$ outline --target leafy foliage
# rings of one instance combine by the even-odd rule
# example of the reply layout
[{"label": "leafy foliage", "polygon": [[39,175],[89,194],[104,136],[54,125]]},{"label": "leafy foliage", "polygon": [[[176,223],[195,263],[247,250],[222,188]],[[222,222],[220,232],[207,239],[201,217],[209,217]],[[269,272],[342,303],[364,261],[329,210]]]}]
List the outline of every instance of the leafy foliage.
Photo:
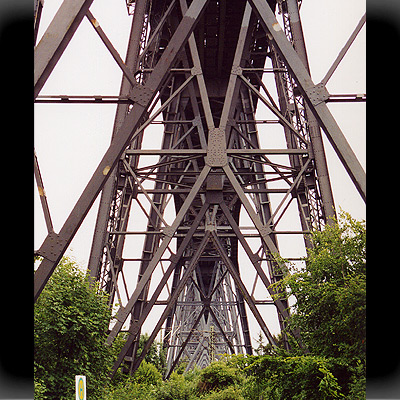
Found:
[{"label": "leafy foliage", "polygon": [[287,357],[266,355],[258,358],[246,369],[254,378],[254,382],[261,392],[270,400],[281,399],[309,400],[316,399],[333,399],[345,397],[340,392],[341,388],[329,368],[327,360],[318,357],[310,356]]},{"label": "leafy foliage", "polygon": [[[164,374],[166,370],[166,356],[165,351],[162,346],[162,343],[153,342],[148,351],[144,359],[147,362],[154,365],[161,374]],[[145,333],[140,336],[138,350],[138,355],[140,355],[145,345],[149,338],[149,334]]]},{"label": "leafy foliage", "polygon": [[143,361],[135,373],[133,377],[134,382],[145,385],[156,385],[160,384],[162,380],[162,376],[155,365],[152,364],[145,361]]},{"label": "leafy foliage", "polygon": [[211,392],[208,396],[203,398],[203,400],[244,400],[244,398],[241,393],[241,391],[238,387],[230,386],[225,389],[219,391],[215,391]]},{"label": "leafy foliage", "polygon": [[143,400],[154,400],[153,393],[153,389],[162,385],[162,377],[155,365],[143,361],[133,376],[126,376],[122,377],[117,381],[113,381],[111,385],[108,388],[105,396],[105,400],[136,400],[134,399]]},{"label": "leafy foliage", "polygon": [[127,379],[116,384],[108,387],[104,396],[104,400],[153,400],[151,387],[147,385],[140,384],[136,383],[133,379]]},{"label": "leafy foliage", "polygon": [[339,222],[326,227],[324,231],[313,233],[314,248],[309,251],[304,269],[300,271],[294,271],[275,286],[286,289],[287,296],[294,295],[297,300],[290,322],[292,329],[300,329],[303,342],[312,354],[328,357],[343,357],[349,360],[359,359],[365,361],[366,344],[365,340],[366,334],[366,245],[365,223],[356,221],[345,213],[341,213]]},{"label": "leafy foliage", "polygon": [[75,390],[75,375],[87,375],[87,396],[94,399],[100,399],[107,380],[108,372],[112,362],[110,349],[104,345],[110,316],[110,312],[105,295],[97,292],[96,286],[91,287],[84,274],[72,260],[64,257],[53,274],[35,305],[34,316],[34,338],[35,342],[34,355],[36,368],[35,377],[37,392],[36,396],[49,399],[69,399],[73,397]]},{"label": "leafy foliage", "polygon": [[239,384],[243,379],[238,369],[230,365],[223,361],[220,361],[212,363],[200,372],[200,377],[198,385],[198,389],[200,393],[202,393],[224,388],[231,385]]},{"label": "leafy foliage", "polygon": [[[264,343],[261,333],[257,339],[256,356],[227,355],[203,369],[184,372],[188,360],[181,360],[181,365],[166,382],[161,380],[166,368],[165,356],[161,344],[153,344],[134,376],[128,376],[119,371],[111,383],[106,379],[112,361],[126,341],[127,333],[120,333],[111,349],[103,345],[110,316],[106,296],[97,293],[72,261],[64,258],[35,306],[35,399],[73,399],[74,375],[83,374],[88,377],[88,398],[112,400],[261,400],[365,399],[365,348],[366,280],[365,223],[356,221],[344,212],[324,230],[311,235],[315,247],[309,251],[303,268],[299,270],[289,265],[292,273],[274,285],[277,296],[297,299],[288,322],[287,336],[292,348],[289,352],[283,348],[283,334],[276,337],[277,348]],[[289,332],[300,330],[303,347],[299,346]],[[138,355],[149,338],[146,334],[140,337]]]},{"label": "leafy foliage", "polygon": [[154,398],[157,400],[194,400],[194,390],[193,386],[190,381],[186,380],[184,375],[178,374],[174,372],[171,375],[169,380],[165,382],[159,387],[154,392]]}]

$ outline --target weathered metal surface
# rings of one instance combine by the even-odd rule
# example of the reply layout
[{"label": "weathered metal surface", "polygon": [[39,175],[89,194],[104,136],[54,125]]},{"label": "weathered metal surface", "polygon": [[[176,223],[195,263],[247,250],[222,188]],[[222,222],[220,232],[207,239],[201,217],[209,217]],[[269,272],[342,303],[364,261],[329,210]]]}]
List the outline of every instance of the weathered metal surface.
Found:
[{"label": "weathered metal surface", "polygon": [[[89,262],[89,273],[110,296],[110,305],[120,304],[106,343],[111,344],[126,323],[130,334],[114,365],[113,373],[121,366],[131,373],[137,368],[160,330],[164,330],[163,345],[167,353],[168,376],[183,356],[188,359],[188,369],[194,365],[204,366],[221,353],[252,353],[248,312],[252,314],[271,344],[276,345],[268,322],[258,306],[274,304],[281,329],[285,328],[289,311],[287,301],[274,300],[275,290],[270,286],[289,272],[275,257],[279,252],[278,235],[303,235],[306,248],[312,246],[307,233],[322,228],[335,210],[321,134],[323,129],[361,195],[365,197],[364,172],[325,103],[335,98],[326,91],[325,82],[315,85],[310,77],[297,0],[283,0],[279,5],[284,23],[283,31],[275,17],[276,1],[204,0],[199,1],[171,0],[136,1],[126,60],[122,61],[115,49],[88,9],[92,1],[65,1],[36,49],[35,92],[36,97],[85,14],[124,73],[119,96],[38,96],[36,101],[118,103],[110,146],[59,233],[53,232],[48,205],[43,203],[49,233],[38,252],[44,259],[35,275],[35,300],[39,295],[98,195],[102,191]],[[141,330],[149,315],[158,306],[164,307],[140,357],[136,353]],[[285,146],[265,148],[266,138],[260,138],[259,126],[281,125]],[[151,124],[162,124],[163,134],[160,148],[142,148],[142,139]],[[291,230],[279,229],[278,223],[285,217],[292,202],[297,204],[298,222]],[[142,250],[133,257],[126,256],[127,237],[142,237]],[[136,263],[137,281],[131,293],[126,282],[129,263]],[[135,204],[148,219],[145,227],[136,227],[132,209]],[[257,104],[265,105],[278,119],[256,119]],[[275,87],[267,87],[263,80],[263,74],[274,74]],[[254,295],[258,279],[262,283],[264,298],[256,299]],[[247,282],[248,267],[256,275],[252,287]],[[344,55],[340,54],[326,77],[330,76]],[[241,226],[241,215],[249,220],[250,227]],[[166,211],[168,203],[173,204],[173,216]],[[163,273],[153,282],[155,270]],[[355,32],[345,46],[345,52],[355,36]],[[43,187],[37,167],[38,186]],[[239,259],[240,248],[247,259]],[[270,92],[276,90],[278,103]],[[299,332],[293,332],[295,338],[300,342]]]}]

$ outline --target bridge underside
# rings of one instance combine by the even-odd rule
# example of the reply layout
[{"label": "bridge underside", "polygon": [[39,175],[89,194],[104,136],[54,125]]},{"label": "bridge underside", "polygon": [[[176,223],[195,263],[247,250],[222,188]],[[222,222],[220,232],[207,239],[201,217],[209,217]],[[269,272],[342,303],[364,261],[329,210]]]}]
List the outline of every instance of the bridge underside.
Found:
[{"label": "bridge underside", "polygon": [[[265,318],[265,307],[273,307],[276,323],[283,330],[288,313],[288,303],[274,299],[271,284],[280,280],[286,272],[285,266],[275,258],[279,253],[281,235],[292,237],[293,251],[286,245],[285,257],[295,260],[299,258],[298,244],[304,249],[311,246],[307,234],[322,227],[335,212],[320,130],[324,129],[361,194],[364,190],[358,166],[349,152],[344,152],[343,135],[324,104],[330,98],[323,84],[314,85],[309,75],[297,0],[274,1],[202,0],[194,2],[183,0],[136,0],[129,43],[115,120],[112,143],[72,214],[75,219],[68,220],[59,235],[50,232],[39,252],[45,259],[38,271],[36,294],[40,292],[73,235],[98,192],[102,190],[89,264],[90,274],[110,296],[110,306],[118,303],[120,308],[110,328],[109,345],[124,327],[130,334],[114,365],[114,372],[123,364],[125,371],[135,372],[161,329],[163,345],[167,355],[167,374],[171,373],[179,361],[186,360],[189,368],[196,364],[203,367],[224,353],[252,353],[252,345],[249,320],[253,318],[271,344],[276,345],[271,329],[271,317]],[[137,353],[140,334],[149,314],[154,319],[153,330],[141,354]],[[55,241],[60,249],[49,255],[48,250]],[[279,11],[282,21],[278,25],[274,14]],[[258,118],[260,108],[267,117]]]},{"label": "bridge underside", "polygon": [[[116,296],[118,277],[130,262],[122,256],[128,215],[132,201],[151,202],[139,269],[140,278],[155,261],[162,241],[168,240],[165,212],[168,203],[173,200],[175,215],[184,214],[172,237],[176,239],[176,250],[167,249],[171,260],[170,297],[159,324],[163,326],[163,345],[167,353],[167,369],[171,372],[180,360],[187,360],[187,369],[196,364],[203,367],[221,354],[240,353],[252,354],[252,348],[248,317],[248,311],[253,313],[266,337],[273,342],[268,326],[258,310],[254,296],[245,286],[241,277],[250,266],[239,268],[238,243],[246,240],[239,227],[243,204],[237,191],[238,187],[254,209],[259,221],[268,232],[268,241],[260,241],[256,251],[248,249],[248,255],[263,273],[266,286],[281,279],[283,272],[271,255],[279,252],[271,203],[270,193],[288,194],[289,200],[297,199],[301,233],[320,228],[325,218],[314,167],[307,148],[309,142],[303,98],[295,93],[295,85],[250,6],[241,1],[210,1],[185,47],[181,50],[160,91],[158,105],[162,110],[162,119],[156,122],[163,124],[162,151],[156,163],[140,164],[146,153],[141,150],[142,134],[130,145],[115,174],[107,223],[110,228],[102,256],[92,253],[91,266],[110,294]],[[179,23],[178,15],[186,11],[185,2],[155,2],[148,17],[150,28],[148,36],[153,39],[139,58],[140,81],[144,83],[162,55]],[[276,111],[274,119],[265,123],[265,129],[286,119],[292,128],[281,129],[285,147],[270,155],[261,150],[256,115],[265,73],[272,74],[281,95],[277,105],[267,90],[265,104]],[[142,317],[148,314],[150,292],[148,283],[132,307],[130,329],[139,335]],[[133,340],[124,358],[125,366],[133,372],[142,359],[137,354],[137,341]],[[280,188],[269,188],[268,182],[281,182]],[[265,304],[274,302],[266,290]],[[283,318],[279,312],[279,321],[283,329]],[[224,168],[229,168],[231,176],[227,176]],[[268,4],[275,10],[275,1]],[[209,168],[207,177],[200,177]],[[282,304],[281,309],[286,310],[288,304]]]}]

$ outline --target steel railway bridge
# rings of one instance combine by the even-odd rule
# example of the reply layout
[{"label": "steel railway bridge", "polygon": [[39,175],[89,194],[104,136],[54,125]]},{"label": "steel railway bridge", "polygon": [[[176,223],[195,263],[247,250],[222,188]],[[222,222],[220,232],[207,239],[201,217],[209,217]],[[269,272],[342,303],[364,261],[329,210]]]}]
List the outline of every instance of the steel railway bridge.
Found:
[{"label": "steel railway bridge", "polygon": [[[124,326],[130,334],[114,365],[114,371],[122,365],[126,371],[135,372],[160,330],[167,357],[168,375],[182,358],[188,360],[188,368],[194,365],[204,366],[223,353],[252,353],[249,318],[251,314],[270,343],[276,345],[262,307],[274,307],[282,331],[289,311],[287,302],[273,299],[273,285],[288,271],[279,260],[279,235],[301,235],[305,248],[312,246],[308,234],[323,227],[335,213],[332,192],[321,133],[325,134],[361,196],[365,201],[365,173],[327,106],[330,101],[365,101],[364,94],[341,99],[329,94],[325,85],[365,22],[364,16],[322,81],[316,84],[311,80],[299,10],[301,0],[130,0],[127,5],[132,22],[126,59],[122,59],[89,9],[93,0],[65,0],[35,49],[35,98],[37,103],[118,103],[110,145],[59,233],[54,232],[36,155],[35,172],[48,233],[37,254],[44,258],[35,274],[35,299],[39,296],[96,198],[101,196],[89,262],[89,273],[110,296],[110,307],[118,302],[120,308],[111,323],[107,343],[111,344]],[[81,22],[86,16],[123,72],[119,96],[44,96],[40,91]],[[153,329],[142,353],[137,353],[139,336],[146,318],[156,308],[160,310],[154,320]],[[155,125],[163,130],[161,144],[150,148],[142,148],[143,138]],[[292,218],[292,230],[281,230],[279,224],[290,210],[295,210],[296,221]],[[37,0],[35,8],[35,41],[44,2]],[[273,119],[260,119],[256,114],[257,107],[264,107],[272,113]],[[281,147],[267,146],[273,135],[283,138]],[[255,288],[262,285],[264,298],[255,299]],[[142,226],[134,220],[143,214],[147,222]],[[136,271],[135,282],[131,282],[127,271]],[[248,283],[248,275],[255,276],[253,284]],[[132,242],[137,252],[133,257]]]}]

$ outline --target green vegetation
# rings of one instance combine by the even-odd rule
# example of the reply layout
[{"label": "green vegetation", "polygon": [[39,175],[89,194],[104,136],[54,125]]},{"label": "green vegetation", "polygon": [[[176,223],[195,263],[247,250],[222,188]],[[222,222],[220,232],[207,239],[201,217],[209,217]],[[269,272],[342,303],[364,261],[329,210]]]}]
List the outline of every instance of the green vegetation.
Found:
[{"label": "green vegetation", "polygon": [[303,342],[312,354],[327,357],[336,357],[343,358],[349,361],[356,359],[361,360],[365,358],[366,314],[366,244],[365,223],[354,221],[347,213],[341,213],[339,223],[326,227],[324,231],[313,233],[314,249],[309,251],[306,265],[303,270],[297,271],[292,268],[292,273],[284,278],[277,287],[283,287],[287,292],[287,296],[294,295],[297,301],[290,323],[292,330],[300,329]]},{"label": "green vegetation", "polygon": [[104,346],[111,312],[108,306],[107,296],[98,293],[96,287],[91,288],[88,281],[75,263],[65,257],[58,266],[35,305],[34,316],[34,350],[36,399],[72,399],[75,392],[75,375],[87,375],[87,394],[90,399],[101,399],[103,395],[103,390],[112,359],[112,353],[109,347]]},{"label": "green vegetation", "polygon": [[[87,376],[89,399],[121,400],[236,400],[365,399],[365,316],[366,312],[365,223],[356,221],[345,213],[341,213],[338,221],[311,236],[315,247],[309,251],[304,268],[298,270],[286,262],[292,273],[275,285],[280,297],[294,296],[297,301],[292,310],[286,334],[291,345],[291,351],[284,350],[282,336],[276,337],[277,349],[264,344],[262,336],[258,338],[254,356],[225,356],[202,370],[196,369],[184,373],[184,363],[164,382],[162,376],[165,372],[165,355],[160,344],[154,344],[134,376],[128,376],[119,371],[111,382],[107,377],[114,358],[126,339],[126,333],[119,334],[111,349],[104,346],[110,315],[106,296],[98,294],[96,288],[91,288],[84,275],[72,261],[63,258],[35,306],[35,399],[73,399],[74,375],[83,374]],[[300,330],[302,341],[300,346],[289,332]],[[149,337],[142,335],[138,352]]]}]

